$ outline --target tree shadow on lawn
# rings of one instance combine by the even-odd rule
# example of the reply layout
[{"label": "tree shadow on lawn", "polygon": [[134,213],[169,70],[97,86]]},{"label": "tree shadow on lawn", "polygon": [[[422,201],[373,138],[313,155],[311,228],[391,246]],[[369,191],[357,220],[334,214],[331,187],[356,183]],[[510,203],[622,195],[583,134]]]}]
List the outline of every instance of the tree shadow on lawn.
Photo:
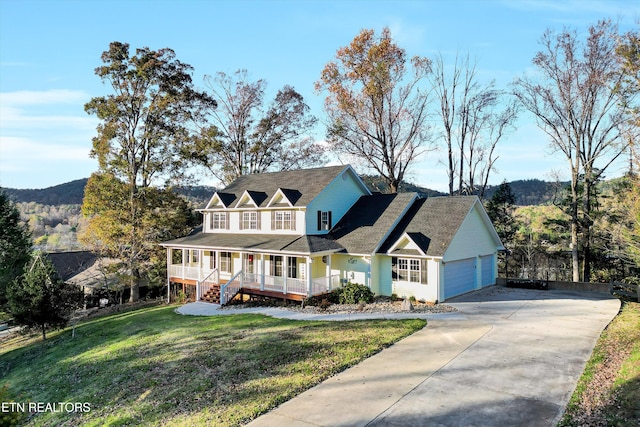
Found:
[{"label": "tree shadow on lawn", "polygon": [[[142,312],[131,312],[89,322],[76,328],[76,337],[71,339],[69,330],[46,342],[36,343],[0,356],[0,371],[25,401],[58,402],[87,402],[92,406],[89,413],[64,414],[44,413],[33,419],[36,424],[53,425],[64,422],[70,425],[114,423],[118,425],[129,423],[153,425],[177,418],[183,423],[184,416],[204,425],[238,425],[277,405],[362,358],[362,352],[350,356],[351,336],[357,333],[357,323],[303,322],[275,319],[259,315],[238,315],[219,317],[187,317],[174,314],[171,308],[156,308]],[[369,353],[378,352],[382,346],[372,338],[363,336],[359,345],[367,347]],[[382,323],[370,322],[372,332],[379,328],[390,329]],[[396,328],[407,330],[398,323]]]},{"label": "tree shadow on lawn", "polygon": [[609,426],[640,427],[640,375],[636,376],[622,385],[616,388],[615,393],[616,399],[603,409],[608,427]]}]

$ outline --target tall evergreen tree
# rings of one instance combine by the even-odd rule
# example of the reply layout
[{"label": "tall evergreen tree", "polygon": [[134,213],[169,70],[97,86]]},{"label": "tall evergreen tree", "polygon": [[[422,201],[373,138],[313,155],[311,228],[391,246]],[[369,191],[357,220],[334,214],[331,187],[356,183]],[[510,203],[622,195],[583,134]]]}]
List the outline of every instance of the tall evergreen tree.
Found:
[{"label": "tall evergreen tree", "polygon": [[66,326],[73,311],[81,307],[83,302],[83,292],[78,286],[65,283],[59,277],[52,263],[43,252],[35,252],[31,260],[24,270],[24,274],[8,285],[7,293],[9,310],[15,321],[29,329],[41,329],[43,340],[46,339],[46,328],[60,328]]},{"label": "tall evergreen tree", "polygon": [[25,265],[29,260],[32,246],[30,233],[26,224],[20,220],[20,216],[16,207],[4,192],[0,192],[0,309],[7,303],[6,292],[7,286],[21,274]]},{"label": "tall evergreen tree", "polygon": [[487,203],[486,209],[500,238],[505,245],[511,243],[517,231],[518,225],[514,216],[515,202],[515,197],[508,182],[504,181],[499,187],[492,197]]}]

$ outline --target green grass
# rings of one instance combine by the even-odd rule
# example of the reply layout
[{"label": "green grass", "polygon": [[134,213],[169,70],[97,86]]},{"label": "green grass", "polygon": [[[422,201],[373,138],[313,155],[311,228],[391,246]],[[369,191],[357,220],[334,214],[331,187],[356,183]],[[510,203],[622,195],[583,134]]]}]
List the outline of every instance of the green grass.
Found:
[{"label": "green grass", "polygon": [[[583,424],[585,411],[597,409],[598,413],[588,421],[600,425],[627,427],[640,426],[640,303],[626,302],[620,312],[602,333],[573,394],[563,418],[559,426],[575,426]],[[621,365],[614,374],[613,384],[603,390],[604,404],[598,405],[593,403],[585,404],[585,396],[588,391],[600,386],[599,371],[608,365],[613,363]]]},{"label": "green grass", "polygon": [[29,420],[28,425],[73,425],[106,426],[140,425],[231,426],[243,424],[340,371],[359,362],[404,337],[424,327],[425,320],[375,320],[344,322],[303,322],[278,319],[257,315],[236,315],[209,317],[182,316],[174,313],[174,307],[165,306],[144,309],[94,320],[78,325],[73,339],[70,330],[54,333],[44,342],[22,337],[3,342],[0,351],[0,387],[8,386],[9,396],[17,402],[88,402],[92,409],[86,413],[40,413]]}]

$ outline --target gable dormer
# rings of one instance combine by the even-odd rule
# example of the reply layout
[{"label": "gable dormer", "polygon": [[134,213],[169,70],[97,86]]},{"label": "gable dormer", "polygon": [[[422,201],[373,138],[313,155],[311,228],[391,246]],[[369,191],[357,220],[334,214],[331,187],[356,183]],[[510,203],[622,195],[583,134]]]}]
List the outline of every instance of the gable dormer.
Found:
[{"label": "gable dormer", "polygon": [[245,191],[240,198],[236,204],[234,208],[258,208],[268,197],[266,193],[257,191],[245,190]]},{"label": "gable dormer", "polygon": [[204,210],[222,209],[226,209],[230,207],[230,206],[236,198],[235,194],[228,193],[216,192],[212,197],[206,206]]},{"label": "gable dormer", "polygon": [[267,207],[294,207],[295,203],[299,200],[302,194],[297,190],[278,188],[278,189],[269,202]]},{"label": "gable dormer", "polygon": [[426,256],[425,245],[428,247],[429,239],[421,233],[409,233],[405,232],[388,250],[387,254],[394,256],[403,255]]}]

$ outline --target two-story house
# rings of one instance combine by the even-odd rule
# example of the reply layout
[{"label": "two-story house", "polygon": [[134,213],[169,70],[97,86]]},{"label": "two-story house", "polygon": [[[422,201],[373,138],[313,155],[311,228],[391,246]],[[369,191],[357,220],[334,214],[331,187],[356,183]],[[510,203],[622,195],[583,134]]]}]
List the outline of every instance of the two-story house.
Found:
[{"label": "two-story house", "polygon": [[215,194],[203,210],[203,228],[188,236],[161,244],[167,249],[168,284],[180,284],[190,290],[196,298],[225,303],[239,292],[297,300],[325,293],[349,281],[366,285],[379,295],[411,296],[428,301],[440,301],[465,292],[495,283],[497,252],[504,248],[477,196],[421,198],[415,193],[372,194],[351,166],[330,167],[243,176]]}]

